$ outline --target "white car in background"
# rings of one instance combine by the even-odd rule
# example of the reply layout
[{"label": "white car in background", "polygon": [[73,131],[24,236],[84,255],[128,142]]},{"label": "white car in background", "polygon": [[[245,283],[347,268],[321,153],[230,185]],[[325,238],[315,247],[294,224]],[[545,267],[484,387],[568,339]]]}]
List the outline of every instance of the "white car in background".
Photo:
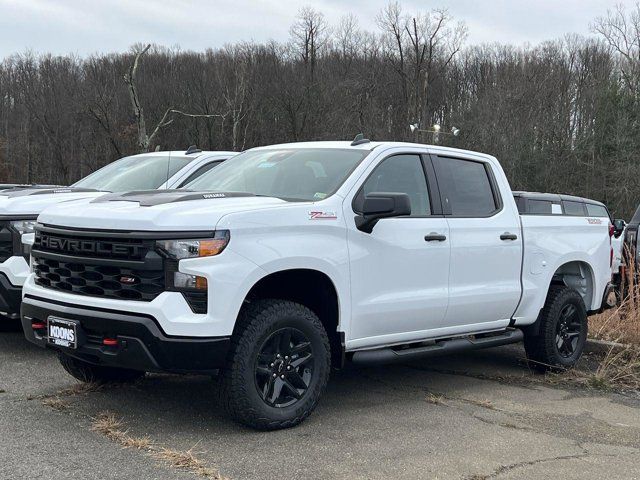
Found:
[{"label": "white car in background", "polygon": [[111,192],[122,192],[134,190],[165,189],[178,188],[202,175],[237,153],[224,151],[203,151],[191,146],[187,151],[170,151],[147,153],[126,157],[109,164],[68,187],[35,186],[31,188],[20,187],[0,191],[0,325],[8,319],[18,319],[22,286],[29,273],[29,253],[33,239],[33,230],[37,217],[46,207],[72,200],[95,198]]}]

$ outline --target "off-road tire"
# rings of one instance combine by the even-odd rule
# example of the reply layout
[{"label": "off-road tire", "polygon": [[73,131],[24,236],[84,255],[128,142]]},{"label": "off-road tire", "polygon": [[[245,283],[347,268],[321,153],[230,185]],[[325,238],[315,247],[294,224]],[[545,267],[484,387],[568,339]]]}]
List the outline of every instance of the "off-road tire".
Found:
[{"label": "off-road tire", "polygon": [[70,375],[84,383],[127,383],[136,381],[144,377],[145,372],[135,370],[113,367],[99,366],[88,363],[70,356],[63,353],[59,353],[58,358],[61,365]]},{"label": "off-road tire", "polygon": [[[586,309],[582,298],[576,290],[565,286],[557,286],[553,285],[550,289],[544,306],[538,319],[539,325],[537,334],[527,334],[525,329],[524,345],[529,364],[534,369],[540,371],[561,371],[573,367],[581,356],[586,342],[588,326]],[[579,333],[576,347],[572,355],[568,357],[562,355],[557,344],[557,332],[558,324],[561,320],[561,314],[567,305],[573,305],[576,309],[576,323],[579,323]]]},{"label": "off-road tire", "polygon": [[[315,408],[327,384],[330,372],[331,359],[329,339],[324,327],[316,315],[308,308],[292,301],[273,299],[263,299],[245,305],[239,316],[221,379],[221,398],[226,411],[235,421],[258,430],[272,430],[292,427],[302,422]],[[313,352],[313,371],[308,388],[302,397],[293,405],[282,407],[275,407],[267,404],[260,395],[255,378],[255,371],[260,350],[269,337],[284,328],[295,328],[306,336]]]}]

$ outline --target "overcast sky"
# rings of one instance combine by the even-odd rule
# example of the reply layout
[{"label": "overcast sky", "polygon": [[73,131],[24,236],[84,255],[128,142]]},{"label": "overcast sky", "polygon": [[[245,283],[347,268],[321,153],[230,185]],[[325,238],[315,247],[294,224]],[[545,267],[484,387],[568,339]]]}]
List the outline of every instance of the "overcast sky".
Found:
[{"label": "overcast sky", "polygon": [[[151,42],[166,46],[179,46],[186,50],[200,50],[238,41],[287,40],[289,28],[299,8],[307,4],[323,12],[329,21],[335,23],[341,16],[350,12],[356,15],[362,28],[375,29],[375,15],[387,2],[383,0],[319,0],[313,1],[271,0],[0,0],[0,58],[29,49],[39,52],[88,54],[98,52],[124,51],[137,42]],[[445,7],[458,19],[466,21],[469,31],[468,44],[485,42],[532,43],[559,37],[568,32],[589,34],[589,23],[619,2],[632,7],[636,0],[404,0],[400,2],[407,13]]]}]

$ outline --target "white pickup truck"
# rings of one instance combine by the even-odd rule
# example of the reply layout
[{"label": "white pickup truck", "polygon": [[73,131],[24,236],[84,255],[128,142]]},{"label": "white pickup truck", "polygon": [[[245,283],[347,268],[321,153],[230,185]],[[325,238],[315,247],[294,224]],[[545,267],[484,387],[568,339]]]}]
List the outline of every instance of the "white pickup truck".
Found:
[{"label": "white pickup truck", "polygon": [[176,188],[189,182],[208,171],[225,159],[235,154],[234,152],[204,152],[192,146],[188,151],[170,152],[158,152],[129,156],[111,163],[79,181],[70,187],[42,186],[21,186],[0,191],[0,329],[9,325],[12,319],[18,319],[20,306],[22,285],[30,272],[28,263],[30,247],[33,242],[33,230],[38,214],[48,206],[71,200],[96,198],[108,192],[121,192],[136,189]]},{"label": "white pickup truck", "polygon": [[278,145],[248,150],[188,185],[185,191],[114,193],[89,202],[69,202],[47,209],[39,216],[32,256],[33,272],[23,287],[22,324],[28,340],[56,350],[67,372],[84,381],[132,380],[152,371],[220,374],[227,411],[238,421],[261,430],[293,426],[307,417],[316,405],[327,382],[331,366],[339,367],[347,360],[362,364],[405,361],[442,353],[507,344],[523,340],[531,363],[540,368],[569,368],[579,359],[587,336],[587,315],[600,310],[609,287],[611,242],[608,213],[602,204],[580,198],[538,194],[513,194],[499,162],[490,155],[441,147],[360,139],[353,142],[319,142]]}]

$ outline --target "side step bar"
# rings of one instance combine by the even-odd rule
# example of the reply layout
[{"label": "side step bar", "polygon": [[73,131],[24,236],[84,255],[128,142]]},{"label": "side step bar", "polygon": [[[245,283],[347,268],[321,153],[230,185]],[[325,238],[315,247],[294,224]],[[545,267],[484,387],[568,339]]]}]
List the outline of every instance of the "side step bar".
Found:
[{"label": "side step bar", "polygon": [[425,346],[395,350],[391,348],[385,348],[373,350],[368,350],[356,351],[353,355],[352,359],[353,363],[361,365],[370,365],[398,363],[435,356],[456,353],[463,351],[493,347],[520,342],[523,338],[523,332],[519,329],[509,329],[501,334],[477,338],[463,337],[446,340],[437,341],[433,344]]}]

